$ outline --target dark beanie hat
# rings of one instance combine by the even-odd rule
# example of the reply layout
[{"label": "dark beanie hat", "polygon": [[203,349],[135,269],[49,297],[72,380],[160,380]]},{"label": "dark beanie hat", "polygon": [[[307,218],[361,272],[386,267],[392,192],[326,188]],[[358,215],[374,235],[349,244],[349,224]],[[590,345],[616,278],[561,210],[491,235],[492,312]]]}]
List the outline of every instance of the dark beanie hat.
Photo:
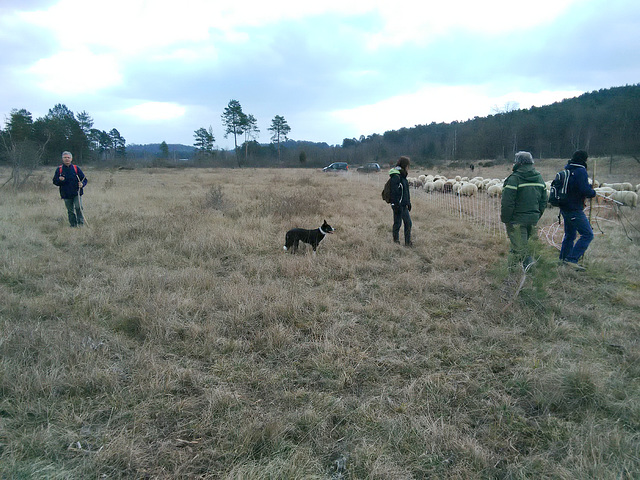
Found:
[{"label": "dark beanie hat", "polygon": [[581,164],[586,164],[587,158],[588,158],[588,154],[586,151],[582,150],[576,150],[573,154],[571,160],[573,162]]}]

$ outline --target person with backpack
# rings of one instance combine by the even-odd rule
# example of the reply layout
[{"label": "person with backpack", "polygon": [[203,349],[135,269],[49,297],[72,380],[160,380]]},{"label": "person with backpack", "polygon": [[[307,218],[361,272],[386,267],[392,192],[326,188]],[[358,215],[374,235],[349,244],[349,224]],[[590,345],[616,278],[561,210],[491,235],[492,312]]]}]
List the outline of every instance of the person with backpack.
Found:
[{"label": "person with backpack", "polygon": [[[583,272],[586,268],[578,263],[593,239],[594,235],[588,219],[584,212],[586,198],[596,197],[596,193],[589,183],[586,165],[589,154],[583,150],[576,150],[565,168],[568,173],[568,180],[566,184],[566,192],[559,205],[560,211],[564,221],[564,235],[559,256],[562,264]],[[576,243],[576,238],[579,233],[579,238]]]},{"label": "person with backpack", "polygon": [[529,244],[531,240],[537,238],[536,225],[544,212],[547,202],[546,185],[541,175],[533,166],[534,161],[531,153],[524,151],[516,152],[513,169],[513,173],[506,178],[503,184],[501,204],[501,220],[505,225],[507,234],[511,244],[509,259],[509,268],[511,269],[520,262],[525,269],[534,262]]},{"label": "person with backpack", "polygon": [[407,156],[401,156],[397,162],[396,166],[389,171],[389,198],[393,213],[393,225],[392,229],[393,239],[394,243],[400,243],[399,235],[401,224],[404,224],[404,241],[405,246],[409,247],[413,246],[411,238],[411,233],[412,223],[410,215],[411,207],[409,183],[407,179],[410,160]]},{"label": "person with backpack", "polygon": [[83,194],[83,189],[87,184],[87,179],[81,169],[72,163],[72,155],[69,151],[62,152],[62,165],[56,168],[53,178],[53,184],[59,187],[60,196],[64,201],[67,210],[69,223],[71,227],[83,226],[85,222],[82,209],[81,198]]}]

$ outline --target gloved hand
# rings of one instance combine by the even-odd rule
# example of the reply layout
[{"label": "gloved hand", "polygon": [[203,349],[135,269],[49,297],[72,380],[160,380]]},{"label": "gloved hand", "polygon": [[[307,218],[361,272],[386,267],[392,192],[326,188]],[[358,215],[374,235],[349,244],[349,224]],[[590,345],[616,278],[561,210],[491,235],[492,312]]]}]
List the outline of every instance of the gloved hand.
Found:
[{"label": "gloved hand", "polygon": [[407,205],[408,211],[411,211],[412,205],[410,203]]}]

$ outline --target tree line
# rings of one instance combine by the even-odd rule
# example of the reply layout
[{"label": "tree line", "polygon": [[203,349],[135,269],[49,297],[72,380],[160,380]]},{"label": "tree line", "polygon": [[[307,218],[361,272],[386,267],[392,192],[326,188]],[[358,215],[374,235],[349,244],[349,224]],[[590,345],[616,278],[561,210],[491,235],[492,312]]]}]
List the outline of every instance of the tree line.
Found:
[{"label": "tree line", "polygon": [[412,162],[427,167],[447,162],[472,163],[480,161],[499,162],[512,160],[515,153],[520,150],[530,151],[536,158],[569,158],[575,149],[585,149],[593,156],[624,155],[638,157],[640,153],[640,84],[598,90],[545,106],[520,109],[516,103],[510,102],[500,107],[494,107],[492,114],[486,117],[478,117],[462,122],[424,124],[353,138],[344,138],[341,145],[285,140],[277,144],[259,145],[246,139],[242,147],[244,163],[251,166],[295,166],[318,167],[337,161],[343,161],[352,164],[362,164],[367,162],[390,163],[402,155],[411,156]]},{"label": "tree line", "polygon": [[361,162],[392,159],[402,155],[408,155],[424,166],[445,161],[510,160],[517,151],[523,150],[531,152],[536,158],[568,158],[575,149],[585,149],[593,156],[622,155],[637,156],[640,152],[640,84],[628,86],[598,90],[546,106],[521,109],[511,103],[502,108],[495,108],[495,113],[486,117],[478,117],[464,122],[434,123],[395,130],[356,139],[344,139],[340,153],[343,161]]},{"label": "tree line", "polygon": [[[245,113],[239,101],[232,98],[225,108],[221,116],[222,123],[225,128],[225,138],[232,134],[234,141],[234,154],[239,167],[249,162],[249,157],[262,156],[262,148],[256,140],[260,131],[257,124],[257,120],[254,115]],[[287,141],[291,128],[284,117],[280,115],[275,115],[268,130],[272,133],[271,140],[277,154],[278,162],[281,158],[281,143]],[[214,138],[211,125],[208,129],[200,128],[194,132],[195,141],[194,145],[199,158],[215,155]],[[238,138],[245,140],[239,147]],[[268,150],[269,154],[273,152],[269,147]]]},{"label": "tree line", "polygon": [[94,122],[90,115],[85,111],[75,114],[66,106],[62,104],[57,104],[43,117],[34,120],[31,112],[25,109],[12,109],[6,121],[5,128],[0,131],[0,144],[3,156],[7,157],[16,148],[26,148],[30,146],[41,152],[41,157],[45,163],[58,162],[62,151],[71,151],[78,160],[83,161],[105,158],[125,157],[126,153],[126,141],[115,127],[108,131],[93,128]]},{"label": "tree line", "polygon": [[[471,162],[481,160],[510,160],[517,150],[528,150],[537,158],[567,158],[578,148],[585,149],[593,156],[620,155],[638,155],[640,151],[640,84],[595,91],[546,106],[523,109],[512,103],[496,109],[494,114],[461,122],[424,124],[353,138],[345,138],[341,145],[289,140],[291,128],[283,116],[275,115],[269,127],[271,144],[258,144],[257,118],[244,112],[239,101],[231,99],[221,115],[225,138],[232,134],[234,141],[234,151],[216,150],[212,127],[201,127],[194,131],[195,164],[214,166],[257,166],[295,166],[318,167],[336,161],[344,161],[354,164],[376,161],[384,164],[402,155],[410,155],[414,163],[425,166],[446,162]],[[92,117],[85,111],[75,114],[63,104],[57,104],[43,117],[34,120],[31,113],[25,109],[12,109],[0,136],[0,158],[13,167],[18,181],[23,177],[19,174],[40,163],[51,164],[59,162],[61,151],[70,150],[78,162],[86,162],[127,158],[126,141],[115,127],[108,131],[94,129]],[[169,156],[168,144],[162,141],[155,157],[165,158]]]},{"label": "tree line", "polygon": [[31,112],[25,109],[12,109],[6,121],[5,128],[0,130],[0,158],[13,169],[8,181],[13,183],[15,188],[26,181],[37,166],[43,163],[48,164],[59,163],[62,151],[71,151],[77,161],[82,162],[102,158],[124,158],[126,154],[126,141],[115,127],[108,132],[93,128],[94,121],[86,111],[75,114],[63,104],[57,104],[43,117],[34,120]]}]

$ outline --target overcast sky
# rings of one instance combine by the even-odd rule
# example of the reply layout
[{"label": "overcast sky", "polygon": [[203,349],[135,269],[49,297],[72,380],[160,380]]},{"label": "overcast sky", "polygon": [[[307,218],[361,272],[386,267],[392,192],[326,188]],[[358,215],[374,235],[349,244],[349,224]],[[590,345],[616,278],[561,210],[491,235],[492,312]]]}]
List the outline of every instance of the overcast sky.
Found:
[{"label": "overcast sky", "polygon": [[320,1],[116,0],[0,0],[0,113],[4,122],[13,108],[26,108],[36,119],[60,102],[76,113],[87,111],[94,120],[94,127],[106,131],[116,127],[128,143],[194,143],[193,131],[211,126],[219,148],[233,147],[233,137],[225,138],[220,116],[231,99],[239,100],[245,113],[257,117],[261,143],[269,142],[268,128],[275,114],[283,116],[291,128],[290,139],[342,144],[342,140],[432,122],[462,121],[492,113],[492,108],[516,101],[520,108],[543,105],[598,89],[640,83],[640,0],[540,0],[524,2],[513,0],[324,0]]}]

